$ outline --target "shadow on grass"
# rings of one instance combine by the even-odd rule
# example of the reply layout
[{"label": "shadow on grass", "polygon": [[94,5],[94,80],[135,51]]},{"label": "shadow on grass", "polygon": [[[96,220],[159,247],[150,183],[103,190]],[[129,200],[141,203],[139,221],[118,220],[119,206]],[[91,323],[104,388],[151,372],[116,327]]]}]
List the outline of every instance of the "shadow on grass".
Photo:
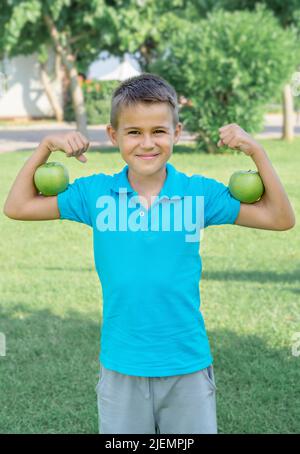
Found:
[{"label": "shadow on grass", "polygon": [[[61,266],[63,267],[45,266],[46,267],[38,266],[32,266],[26,265],[26,270],[30,269],[31,270],[37,270],[58,271],[63,271],[64,273],[69,272],[79,272],[77,273],[87,272],[87,273],[91,272],[95,273],[95,268],[93,267],[66,267],[68,268]],[[24,267],[21,265],[15,265],[10,269],[19,269],[24,270]]]},{"label": "shadow on grass", "polygon": [[[203,270],[201,280],[235,281],[257,282],[262,283],[275,283],[279,282],[290,283],[300,283],[300,276],[298,271],[296,270],[290,273],[282,273],[258,271],[209,271]],[[68,267],[50,266],[34,266],[26,265],[26,269],[35,270],[58,271],[83,273],[81,272],[92,273],[96,272],[94,267]],[[13,269],[24,269],[24,265],[15,265]],[[300,288],[288,289],[296,293],[300,293]]]},{"label": "shadow on grass", "polygon": [[[101,319],[93,321],[87,319],[77,312],[67,312],[63,318],[56,316],[49,310],[29,311],[27,305],[15,304],[11,301],[6,303],[8,309],[1,313],[1,330],[6,336],[7,350],[6,357],[0,357],[0,407],[1,433],[98,433],[98,421],[95,388],[98,378],[99,331]],[[214,361],[217,390],[218,423],[220,433],[299,433],[300,410],[298,388],[300,380],[299,358],[293,357],[289,349],[273,349],[261,338],[255,335],[241,335],[224,329],[208,332]]]},{"label": "shadow on grass", "polygon": [[228,330],[208,331],[208,334],[214,359],[214,366],[216,375],[219,433],[298,433],[300,428],[300,397],[297,390],[299,386],[300,377],[299,358],[292,355],[292,332],[290,342],[290,348],[272,348],[260,337],[253,335],[239,335]]},{"label": "shadow on grass", "polygon": [[297,288],[293,289],[288,289],[292,292],[298,294],[300,294],[300,288]]},{"label": "shadow on grass", "polygon": [[[173,149],[173,153],[175,154],[186,153],[190,154],[191,153],[196,153],[198,154],[202,152],[200,152],[195,149],[195,145],[191,141],[191,144],[187,144],[175,145]],[[106,146],[100,149],[99,150],[99,146],[94,146],[89,148],[89,152],[91,152],[94,154],[98,153],[102,155],[105,154],[119,153],[119,149],[115,147],[110,147]]]},{"label": "shadow on grass", "polygon": [[0,308],[0,330],[6,337],[6,357],[0,357],[0,433],[98,433],[98,424],[97,403],[95,389],[98,380],[99,366],[98,362],[101,318],[99,306],[99,317],[93,321],[87,319],[77,312],[67,312],[62,319],[47,310],[31,310],[24,304],[16,304],[12,301],[5,301],[6,309]]},{"label": "shadow on grass", "polygon": [[258,271],[207,271],[203,270],[202,279],[209,280],[232,281],[236,281],[259,282],[263,283],[268,282],[284,282],[289,283],[300,282],[300,273],[296,270],[290,273],[282,273]]}]

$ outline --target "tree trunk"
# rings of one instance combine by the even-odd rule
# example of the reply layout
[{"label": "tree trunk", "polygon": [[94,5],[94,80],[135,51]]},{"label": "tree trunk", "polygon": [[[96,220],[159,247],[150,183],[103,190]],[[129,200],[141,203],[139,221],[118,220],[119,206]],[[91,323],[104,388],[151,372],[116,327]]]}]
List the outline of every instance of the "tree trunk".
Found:
[{"label": "tree trunk", "polygon": [[77,130],[83,134],[88,139],[87,122],[84,101],[83,93],[80,85],[78,81],[78,73],[76,68],[77,67],[73,66],[68,69],[68,73],[70,77],[70,83],[72,99],[74,108],[77,127]]},{"label": "tree trunk", "polygon": [[286,84],[283,89],[282,97],[283,103],[283,131],[282,138],[283,140],[292,141],[294,138],[294,117],[293,98],[290,84]]},{"label": "tree trunk", "polygon": [[219,151],[218,148],[215,143],[212,142],[206,132],[202,130],[199,130],[198,133],[198,138],[201,138],[202,142],[204,142],[206,147],[206,152],[210,154],[214,154],[218,152]]},{"label": "tree trunk", "polygon": [[56,120],[61,122],[62,120],[63,122],[63,110],[59,103],[56,95],[51,84],[51,81],[48,75],[46,68],[46,64],[44,63],[40,63],[40,68],[41,78],[44,88],[46,94],[48,98],[50,104],[54,112]]},{"label": "tree trunk", "polygon": [[[67,44],[65,47],[61,45],[60,35],[53,21],[50,16],[46,15],[45,14],[44,19],[47,26],[55,47],[57,53],[61,56],[62,62],[66,68],[68,75],[70,79],[70,84],[72,100],[75,114],[77,129],[80,132],[88,139],[89,139],[87,128],[87,123],[85,107],[84,102],[84,98],[82,90],[78,80],[78,74],[75,62],[75,56],[72,54],[70,46]],[[67,42],[67,38],[65,41]]]},{"label": "tree trunk", "polygon": [[64,119],[65,97],[64,88],[64,80],[66,76],[66,72],[64,66],[62,65],[62,61],[61,56],[57,53],[55,53],[55,70],[56,78],[61,88],[62,94],[62,98],[61,102],[62,108],[63,121]]}]

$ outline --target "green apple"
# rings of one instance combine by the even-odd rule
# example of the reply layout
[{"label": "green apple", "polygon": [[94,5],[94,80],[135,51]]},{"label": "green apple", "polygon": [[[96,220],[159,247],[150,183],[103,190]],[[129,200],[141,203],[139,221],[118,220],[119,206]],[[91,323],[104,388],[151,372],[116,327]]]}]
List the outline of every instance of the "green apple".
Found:
[{"label": "green apple", "polygon": [[36,169],[34,176],[34,182],[37,189],[45,196],[53,196],[59,193],[64,191],[67,187],[69,183],[69,176],[67,168],[63,164],[59,162],[47,162]]},{"label": "green apple", "polygon": [[244,203],[254,203],[260,199],[264,192],[264,186],[261,178],[258,171],[253,170],[243,171],[245,170],[240,170],[233,173],[230,178],[229,183],[229,190],[232,196],[240,201]]}]

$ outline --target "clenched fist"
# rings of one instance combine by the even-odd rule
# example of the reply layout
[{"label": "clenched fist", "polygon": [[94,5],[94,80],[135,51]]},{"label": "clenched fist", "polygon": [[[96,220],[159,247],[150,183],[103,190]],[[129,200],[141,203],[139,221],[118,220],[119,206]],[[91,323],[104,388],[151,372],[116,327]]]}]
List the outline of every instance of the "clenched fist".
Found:
[{"label": "clenched fist", "polygon": [[87,158],[83,154],[88,150],[90,143],[80,132],[75,131],[67,133],[50,135],[46,136],[44,140],[50,152],[61,151],[65,152],[67,157],[74,157],[83,163],[87,162]]},{"label": "clenched fist", "polygon": [[223,127],[219,128],[219,132],[220,138],[217,145],[219,147],[225,145],[232,149],[236,149],[242,151],[247,155],[252,156],[257,149],[262,149],[258,142],[255,141],[252,136],[251,136],[245,131],[237,124],[233,123],[233,124],[224,125]]}]

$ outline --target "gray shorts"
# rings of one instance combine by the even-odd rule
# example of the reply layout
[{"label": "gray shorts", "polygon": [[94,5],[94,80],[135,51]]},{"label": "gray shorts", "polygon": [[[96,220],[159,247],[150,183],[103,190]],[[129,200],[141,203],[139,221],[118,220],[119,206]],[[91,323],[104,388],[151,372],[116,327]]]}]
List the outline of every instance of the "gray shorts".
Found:
[{"label": "gray shorts", "polygon": [[100,363],[100,372],[99,381],[96,387],[100,434],[217,434],[216,401],[216,388],[213,369],[213,365],[193,373],[164,377],[145,377],[125,375],[105,368]]}]

